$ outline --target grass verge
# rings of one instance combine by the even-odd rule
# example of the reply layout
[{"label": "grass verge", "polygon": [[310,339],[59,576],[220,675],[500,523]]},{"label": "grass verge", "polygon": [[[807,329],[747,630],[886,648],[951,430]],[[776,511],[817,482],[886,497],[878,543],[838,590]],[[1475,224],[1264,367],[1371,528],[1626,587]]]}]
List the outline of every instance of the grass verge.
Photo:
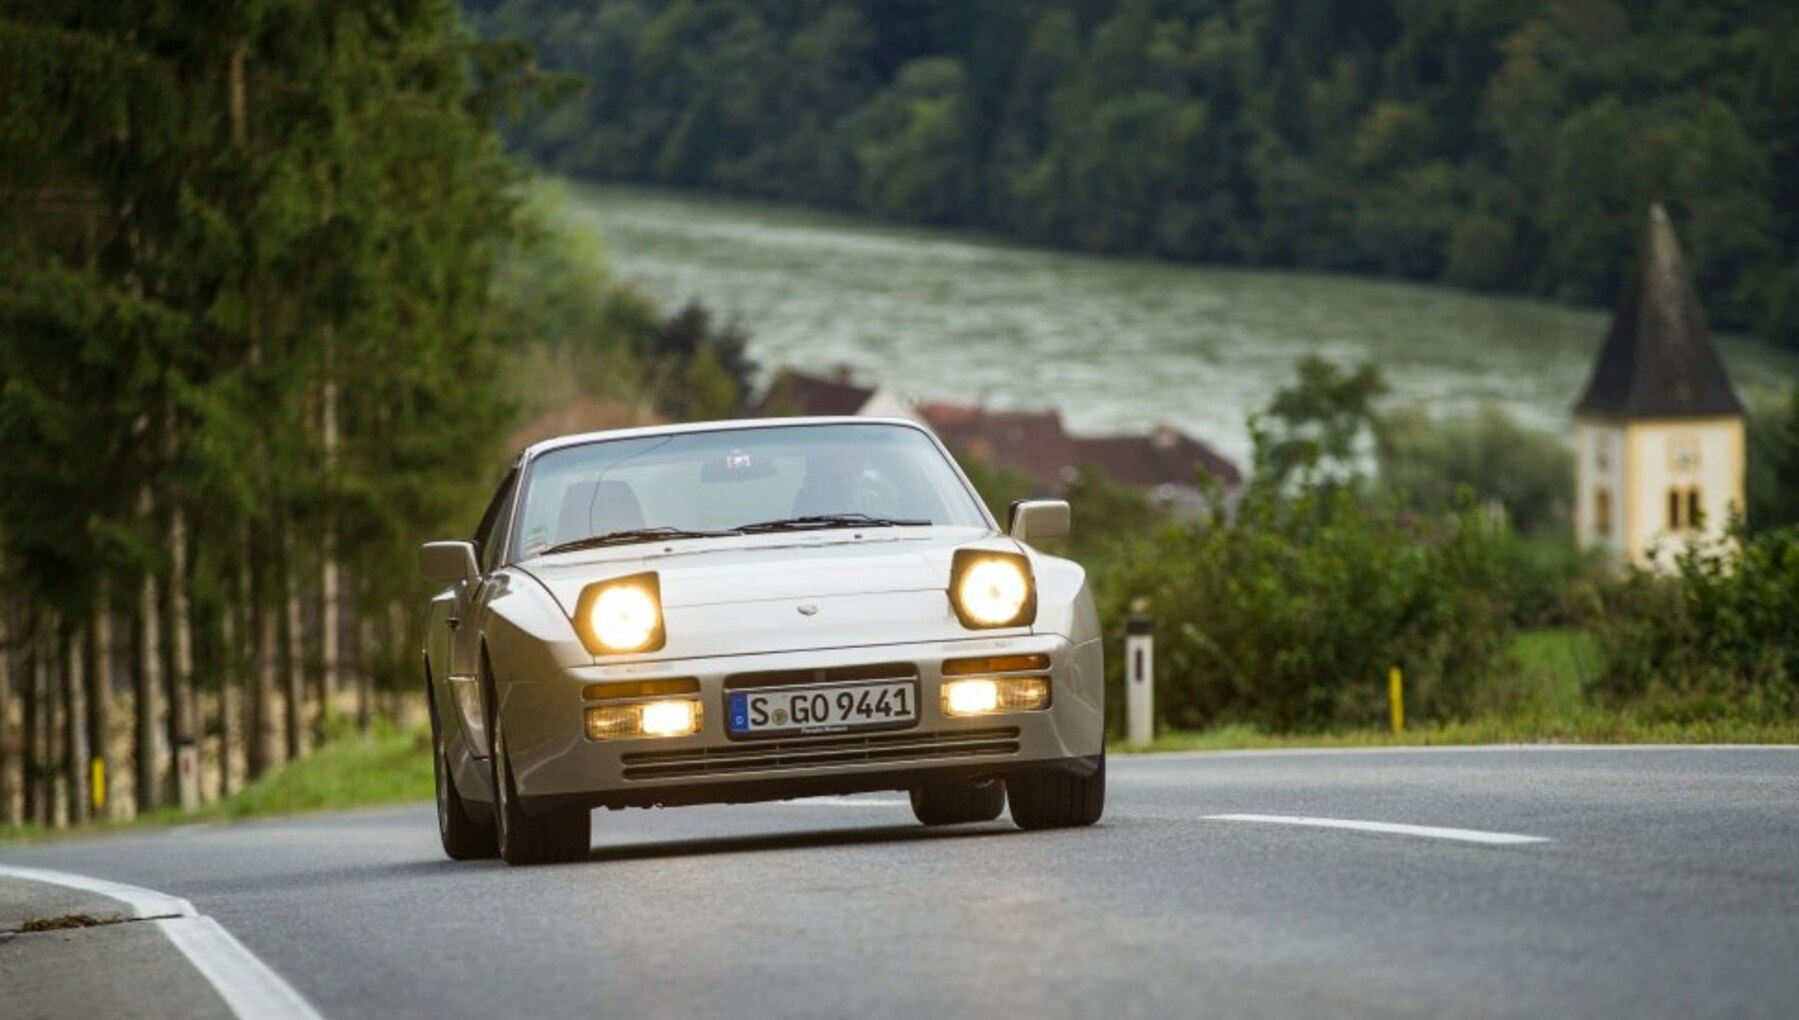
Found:
[{"label": "grass verge", "polygon": [[1250,726],[1235,725],[1195,732],[1168,732],[1146,745],[1111,744],[1111,750],[1124,753],[1143,752],[1266,749],[1430,746],[1504,744],[1799,744],[1799,721],[1775,723],[1726,719],[1695,721],[1673,721],[1647,718],[1631,713],[1584,709],[1554,716],[1519,719],[1495,717],[1414,727],[1398,734],[1379,729],[1303,734],[1268,734]]},{"label": "grass verge", "polygon": [[30,840],[54,838],[147,825],[165,825],[201,821],[232,820],[425,800],[433,796],[433,775],[428,728],[401,729],[378,719],[366,736],[352,732],[338,736],[304,758],[268,774],[233,796],[203,806],[194,814],[184,814],[177,808],[165,808],[130,821],[100,822],[55,831],[38,826],[0,826],[0,840]]}]

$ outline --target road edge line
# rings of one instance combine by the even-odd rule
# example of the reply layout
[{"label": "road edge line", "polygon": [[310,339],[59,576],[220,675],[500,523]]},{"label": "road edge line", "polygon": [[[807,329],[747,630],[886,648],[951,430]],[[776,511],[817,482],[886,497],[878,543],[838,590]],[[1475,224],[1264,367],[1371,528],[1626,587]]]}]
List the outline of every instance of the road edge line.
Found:
[{"label": "road edge line", "polygon": [[283,1020],[322,1020],[320,1014],[290,985],[211,917],[200,915],[191,917],[165,918],[154,922],[169,940],[213,987],[236,1015],[245,1020],[256,1018],[279,1018]]},{"label": "road edge line", "polygon": [[68,872],[0,864],[0,875],[103,895],[128,905],[137,920],[150,920],[237,1016],[246,1020],[322,1020],[321,1016],[304,997],[213,918],[198,913],[190,901],[146,888]]},{"label": "road edge line", "polygon": [[140,920],[160,918],[199,916],[189,900],[140,887],[82,875],[45,869],[0,864],[0,877],[12,877],[99,894],[124,903],[131,908],[135,919]]},{"label": "road edge line", "polygon": [[1526,845],[1553,842],[1552,838],[1512,833],[1361,820],[1298,816],[1253,814],[1219,814],[1200,816],[1205,820],[1231,821],[1400,835],[1490,845]]}]

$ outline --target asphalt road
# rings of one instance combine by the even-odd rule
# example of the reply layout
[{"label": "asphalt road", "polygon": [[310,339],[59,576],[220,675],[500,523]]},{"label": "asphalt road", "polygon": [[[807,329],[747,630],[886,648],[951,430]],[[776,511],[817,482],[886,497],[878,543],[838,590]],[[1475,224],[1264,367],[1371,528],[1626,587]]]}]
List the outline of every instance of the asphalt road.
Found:
[{"label": "asphalt road", "polygon": [[[527,869],[443,859],[429,805],[229,826],[195,827],[0,850],[0,862],[103,877],[185,897],[237,937],[326,1016],[899,1017],[1799,1016],[1799,749],[1538,749],[1209,754],[1113,759],[1107,817],[1094,829],[1027,834],[1000,823],[925,831],[897,795],[768,805],[596,814],[593,855],[583,864]],[[74,932],[0,936],[0,1015],[84,1016],[107,992],[94,958],[123,973],[143,1015],[230,1015],[188,963],[136,922]],[[1245,813],[1468,829],[1545,840],[1510,843],[1224,819]],[[0,915],[45,914],[57,894],[85,910],[98,900],[0,877]]]}]

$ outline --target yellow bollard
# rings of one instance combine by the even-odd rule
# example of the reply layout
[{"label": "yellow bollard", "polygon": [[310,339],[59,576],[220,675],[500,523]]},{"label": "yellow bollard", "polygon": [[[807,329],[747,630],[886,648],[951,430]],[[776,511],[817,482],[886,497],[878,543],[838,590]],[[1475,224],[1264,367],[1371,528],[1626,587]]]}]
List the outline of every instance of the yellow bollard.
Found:
[{"label": "yellow bollard", "polygon": [[97,813],[103,812],[106,805],[107,795],[105,762],[102,758],[96,757],[91,760],[91,767],[90,771],[91,779],[90,787],[92,808]]},{"label": "yellow bollard", "polygon": [[1403,677],[1400,667],[1394,665],[1389,668],[1389,695],[1392,730],[1394,734],[1404,733]]}]

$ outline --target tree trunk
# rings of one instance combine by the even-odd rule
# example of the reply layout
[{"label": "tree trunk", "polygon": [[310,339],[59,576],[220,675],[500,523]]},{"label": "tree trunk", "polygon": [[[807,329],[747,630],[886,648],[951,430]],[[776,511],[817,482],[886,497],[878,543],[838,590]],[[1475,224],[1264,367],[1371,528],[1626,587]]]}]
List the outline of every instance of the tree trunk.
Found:
[{"label": "tree trunk", "polygon": [[[167,752],[170,756],[171,801],[179,801],[181,774],[177,758],[182,747],[194,741],[192,632],[189,593],[187,531],[184,510],[177,506],[170,509],[166,528],[169,574],[164,590],[165,603],[162,620],[165,658]],[[169,411],[165,425],[169,437],[167,455],[174,457],[174,414]]]},{"label": "tree trunk", "polygon": [[368,734],[371,725],[373,708],[373,650],[375,646],[373,620],[365,617],[359,621],[358,629],[360,649],[359,660],[357,722],[359,733]]},{"label": "tree trunk", "polygon": [[[13,725],[13,666],[17,656],[12,643],[13,633],[11,622],[13,603],[10,597],[0,597],[0,824],[17,825],[20,820],[15,772],[19,758],[17,738]],[[0,577],[5,574],[0,568]]]},{"label": "tree trunk", "polygon": [[[305,720],[304,639],[300,597],[297,590],[297,579],[291,570],[285,573],[286,588],[285,611],[283,619],[282,636],[286,714],[286,754],[289,761],[296,760],[304,755]],[[292,542],[287,543],[290,550]]]},{"label": "tree trunk", "polygon": [[323,729],[340,682],[340,576],[336,547],[335,488],[336,466],[339,441],[337,415],[338,392],[335,380],[335,337],[333,328],[326,326],[324,333],[324,358],[325,368],[321,412],[321,434],[325,465],[326,502],[324,512],[325,530],[322,543],[319,687],[320,691],[319,740],[323,739]]},{"label": "tree trunk", "polygon": [[134,676],[135,706],[134,755],[136,814],[142,815],[156,809],[159,804],[158,762],[158,702],[161,685],[161,663],[158,583],[154,573],[146,573],[141,584],[137,622],[136,657]]},{"label": "tree trunk", "polygon": [[86,721],[90,782],[97,777],[99,785],[90,787],[90,801],[96,817],[104,819],[112,816],[110,790],[113,763],[110,756],[111,700],[113,689],[113,636],[109,581],[102,577],[95,600],[92,620],[88,631]]},{"label": "tree trunk", "polygon": [[88,815],[87,749],[85,726],[85,711],[84,638],[65,632],[59,636],[60,677],[63,697],[63,768],[68,820],[72,825],[86,822]]},{"label": "tree trunk", "polygon": [[228,797],[236,792],[234,750],[241,740],[238,695],[241,683],[241,665],[243,658],[237,643],[237,613],[233,605],[226,605],[219,614],[220,641],[222,645],[219,701],[218,706],[220,733],[219,765],[221,797]]},{"label": "tree trunk", "polygon": [[40,646],[34,629],[19,637],[24,654],[20,678],[23,684],[21,758],[21,778],[24,822],[43,826],[48,821],[47,800],[44,787],[43,728],[44,672]]}]

